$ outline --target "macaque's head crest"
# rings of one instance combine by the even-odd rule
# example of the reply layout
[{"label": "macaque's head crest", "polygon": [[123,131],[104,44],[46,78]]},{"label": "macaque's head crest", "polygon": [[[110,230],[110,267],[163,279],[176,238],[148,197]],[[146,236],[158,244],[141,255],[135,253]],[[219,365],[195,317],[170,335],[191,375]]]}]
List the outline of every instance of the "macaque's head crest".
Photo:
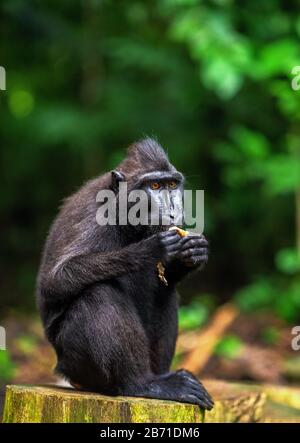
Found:
[{"label": "macaque's head crest", "polygon": [[129,146],[125,160],[117,167],[117,171],[123,174],[126,179],[129,180],[138,174],[143,174],[147,172],[158,171],[164,171],[175,172],[176,170],[170,162],[166,153],[158,142],[150,138],[145,138]]}]

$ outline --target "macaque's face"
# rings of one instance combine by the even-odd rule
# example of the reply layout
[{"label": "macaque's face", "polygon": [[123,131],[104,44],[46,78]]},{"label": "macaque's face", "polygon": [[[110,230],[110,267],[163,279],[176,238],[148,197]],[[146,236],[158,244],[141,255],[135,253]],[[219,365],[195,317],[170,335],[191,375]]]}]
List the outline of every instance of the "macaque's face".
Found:
[{"label": "macaque's face", "polygon": [[148,197],[148,207],[149,211],[148,216],[149,225],[155,230],[162,230],[167,229],[171,226],[183,226],[183,180],[181,174],[159,173],[154,173],[151,177],[150,173],[142,183],[141,187],[146,193]]},{"label": "macaque's face", "polygon": [[[133,178],[128,184],[127,192],[128,222],[137,228],[146,227],[153,233],[168,229],[173,226],[182,226],[184,222],[183,199],[183,176],[175,170],[174,172],[160,171],[145,173]],[[118,192],[118,187],[121,182],[126,182],[126,177],[117,172],[113,172],[114,189]],[[120,193],[118,198],[123,198]]]}]

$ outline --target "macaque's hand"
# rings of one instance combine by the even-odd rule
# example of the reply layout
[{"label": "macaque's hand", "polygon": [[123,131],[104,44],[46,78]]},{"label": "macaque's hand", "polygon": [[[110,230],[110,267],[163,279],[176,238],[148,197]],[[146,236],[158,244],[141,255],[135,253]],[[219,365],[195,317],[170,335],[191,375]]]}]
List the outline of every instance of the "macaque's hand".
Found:
[{"label": "macaque's hand", "polygon": [[203,234],[190,234],[180,240],[180,250],[177,255],[177,258],[187,266],[192,267],[197,267],[201,265],[205,265],[208,260],[208,242],[205,238]]},{"label": "macaque's hand", "polygon": [[181,247],[181,238],[179,234],[174,230],[162,232],[157,235],[158,242],[162,252],[161,261],[166,265],[173,261],[178,255],[180,251]]}]

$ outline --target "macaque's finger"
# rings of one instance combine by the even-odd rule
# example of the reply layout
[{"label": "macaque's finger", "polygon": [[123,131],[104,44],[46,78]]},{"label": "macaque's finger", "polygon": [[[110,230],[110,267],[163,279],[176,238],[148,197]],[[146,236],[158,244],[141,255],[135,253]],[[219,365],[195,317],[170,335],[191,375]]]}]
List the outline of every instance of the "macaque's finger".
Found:
[{"label": "macaque's finger", "polygon": [[174,252],[176,252],[178,254],[180,251],[181,250],[180,243],[175,243],[173,244],[168,246],[167,249],[169,253]]},{"label": "macaque's finger", "polygon": [[161,243],[165,246],[168,246],[174,244],[179,243],[180,239],[180,237],[175,233],[169,236],[161,237],[160,239]]},{"label": "macaque's finger", "polygon": [[163,240],[163,239],[172,238],[177,238],[178,236],[177,232],[175,231],[163,231],[158,234],[159,238]]},{"label": "macaque's finger", "polygon": [[191,248],[183,251],[181,251],[180,256],[184,258],[187,257],[200,256],[207,255],[208,251],[207,248]]},{"label": "macaque's finger", "polygon": [[208,246],[208,242],[204,237],[200,237],[194,238],[192,237],[188,239],[182,239],[181,247],[182,251],[186,250],[186,249],[203,247],[207,247]]},{"label": "macaque's finger", "polygon": [[191,240],[192,239],[198,240],[197,239],[205,240],[207,241],[204,235],[203,234],[199,234],[189,233],[189,235],[188,235],[183,238],[183,242],[187,242]]},{"label": "macaque's finger", "polygon": [[168,245],[167,247],[174,247],[179,250],[181,250],[181,245],[180,240],[178,241],[176,241],[169,244]]},{"label": "macaque's finger", "polygon": [[186,265],[191,266],[195,266],[195,267],[208,262],[208,255],[203,255],[199,256],[193,256],[185,258],[182,260]]},{"label": "macaque's finger", "polygon": [[174,258],[175,260],[178,254],[178,251],[171,251],[173,252],[169,252],[168,255],[167,259],[169,262],[173,260]]}]

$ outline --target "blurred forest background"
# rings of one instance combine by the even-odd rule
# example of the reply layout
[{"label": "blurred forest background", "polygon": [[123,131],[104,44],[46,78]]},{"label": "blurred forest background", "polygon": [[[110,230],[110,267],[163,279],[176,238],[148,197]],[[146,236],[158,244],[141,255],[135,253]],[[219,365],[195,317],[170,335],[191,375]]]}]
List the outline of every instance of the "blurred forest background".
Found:
[{"label": "blurred forest background", "polygon": [[[188,188],[205,189],[205,234],[210,241],[210,259],[206,270],[181,284],[180,338],[175,364],[182,364],[210,376],[278,382],[300,379],[300,358],[291,349],[291,328],[300,322],[300,92],[292,89],[292,69],[300,64],[300,2],[244,0],[148,0],[144,1],[80,0],[2,0],[0,7],[0,65],[6,68],[6,91],[0,91],[1,183],[0,194],[1,222],[1,244],[0,323],[7,328],[8,350],[0,352],[0,378],[3,384],[13,380],[37,382],[50,379],[54,356],[43,339],[36,313],[34,291],[41,250],[45,237],[62,199],[72,193],[86,180],[115,167],[123,157],[127,145],[146,134],[156,136],[169,153],[170,159],[186,175]],[[204,360],[199,359],[200,344],[209,343]]]}]

